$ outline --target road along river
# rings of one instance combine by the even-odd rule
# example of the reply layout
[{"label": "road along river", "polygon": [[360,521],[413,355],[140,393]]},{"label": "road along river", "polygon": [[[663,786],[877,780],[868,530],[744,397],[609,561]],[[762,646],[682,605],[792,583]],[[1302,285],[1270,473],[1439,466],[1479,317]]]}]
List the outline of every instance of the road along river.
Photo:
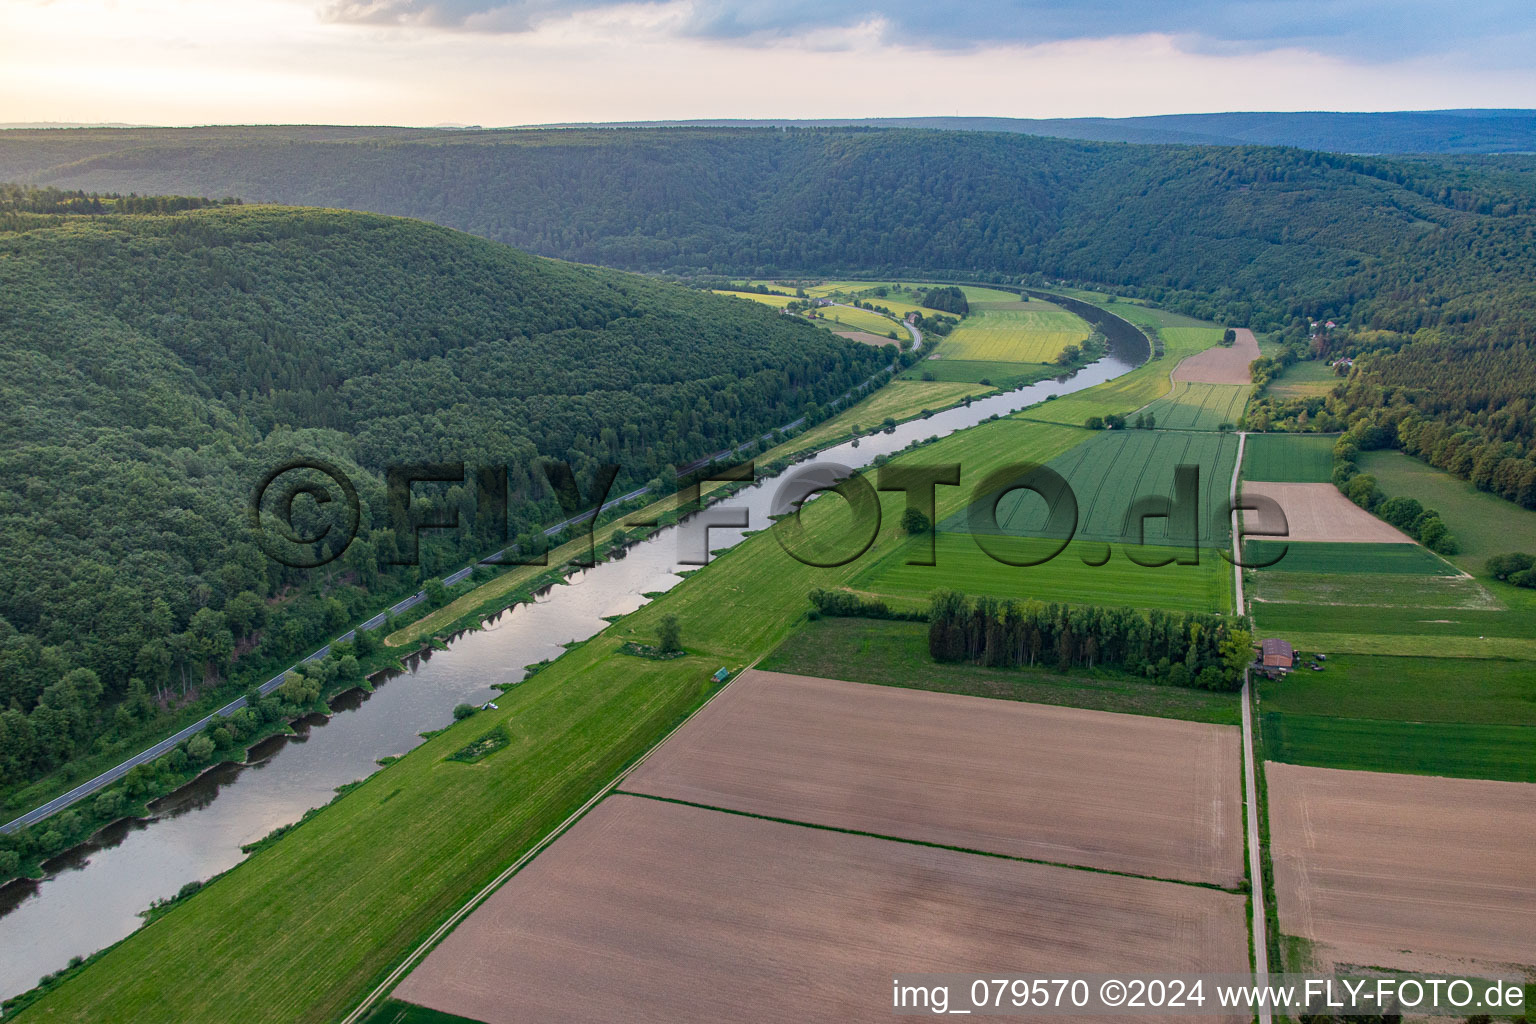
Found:
[{"label": "road along river", "polygon": [[[426,651],[407,660],[407,672],[374,677],[375,692],[352,691],[334,700],[330,717],[315,716],[290,737],[276,737],[252,749],[249,765],[222,765],[153,806],[153,820],[112,825],[90,842],[49,862],[47,880],[15,882],[0,889],[0,999],[34,987],[40,977],[124,938],[143,923],[140,915],[153,901],[173,896],[187,883],[206,880],[243,860],[242,847],[332,799],[336,787],[370,775],[380,757],[402,754],[421,742],[418,733],[450,724],[454,705],[494,698],[493,684],[519,681],[524,666],[562,654],[564,643],[587,639],[607,627],[605,617],[628,613],[647,603],[644,594],[665,591],[680,582],[678,527],[671,527],[630,548],[626,556],[578,573],[535,601],[497,614],[480,630],[462,634],[444,651]],[[1151,355],[1145,337],[1116,317],[1096,325],[1110,337],[1110,354],[1074,374],[983,399],[826,450],[808,462],[858,468],[930,435],[944,436],[988,419],[1113,379],[1145,361]],[[747,530],[766,529],[775,489],[770,481],[745,488],[715,507],[747,509]],[[717,551],[737,544],[746,530],[716,527],[708,533],[708,547]]]}]

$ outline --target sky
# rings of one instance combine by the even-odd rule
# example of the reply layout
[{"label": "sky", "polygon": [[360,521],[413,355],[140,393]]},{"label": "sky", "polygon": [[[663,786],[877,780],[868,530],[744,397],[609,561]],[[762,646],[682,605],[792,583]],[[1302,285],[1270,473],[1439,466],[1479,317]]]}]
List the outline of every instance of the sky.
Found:
[{"label": "sky", "polygon": [[1072,3],[1029,0],[665,0],[0,0],[0,122],[443,124],[511,125],[549,122],[707,118],[938,116],[1076,117],[1239,110],[1384,110],[1536,106],[1536,3],[1526,0],[1076,0]]}]

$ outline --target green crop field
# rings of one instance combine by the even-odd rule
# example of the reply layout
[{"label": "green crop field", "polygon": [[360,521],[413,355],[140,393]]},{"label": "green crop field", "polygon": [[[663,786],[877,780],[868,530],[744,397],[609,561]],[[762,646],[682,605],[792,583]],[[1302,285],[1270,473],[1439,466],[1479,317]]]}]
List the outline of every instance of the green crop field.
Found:
[{"label": "green crop field", "polygon": [[937,347],[938,361],[958,360],[962,361],[1052,363],[1067,345],[1083,343],[1091,333],[1091,327],[1079,317],[1048,303],[1036,301],[1023,302],[1012,296],[1003,295],[999,300],[977,301],[971,312],[949,336],[940,339]]},{"label": "green crop field", "polygon": [[[909,608],[926,607],[927,598],[937,589],[954,589],[973,594],[1024,600],[1220,612],[1232,610],[1232,571],[1216,550],[1202,550],[1198,565],[1171,564],[1153,568],[1130,561],[1121,545],[1114,545],[1109,560],[1101,565],[1086,564],[1084,558],[1097,562],[1110,545],[1074,541],[1059,555],[1039,565],[1017,566],[994,560],[969,535],[943,532],[936,535],[934,566],[908,565],[910,559],[926,555],[926,537],[897,548],[865,568],[848,584],[857,591],[881,597],[894,606]],[[1025,560],[1022,556],[1043,557],[1058,545],[1054,542],[1020,542],[1015,538],[998,538],[1014,560]],[[1137,551],[1148,562],[1176,554],[1175,549],[1149,547]]]},{"label": "green crop field", "polygon": [[1149,683],[1121,672],[1059,672],[1042,668],[1004,669],[933,661],[927,651],[927,627],[923,623],[835,618],[808,623],[793,633],[758,666],[763,669],[892,686],[1220,724],[1239,724],[1240,708],[1234,695]]},{"label": "green crop field", "polygon": [[1151,403],[1145,411],[1154,418],[1157,429],[1215,431],[1223,425],[1234,427],[1242,416],[1251,390],[1251,386],[1181,382],[1177,382],[1170,394]]},{"label": "green crop field", "polygon": [[1536,783],[1536,729],[1514,726],[1403,722],[1301,715],[1275,712],[1262,714],[1265,752],[1270,760],[1329,768]]},{"label": "green crop field", "polygon": [[1483,564],[1489,556],[1519,551],[1536,554],[1536,511],[1526,509],[1492,494],[1480,491],[1472,484],[1397,451],[1375,451],[1362,454],[1359,461],[1362,471],[1375,475],[1383,492],[1389,496],[1413,496],[1427,507],[1439,510],[1462,550],[1452,560],[1474,574],[1483,573]]},{"label": "green crop field", "polygon": [[1333,462],[1332,451],[1337,435],[1254,433],[1246,437],[1242,475],[1246,480],[1281,482],[1330,482]]},{"label": "green crop field", "polygon": [[1055,287],[1048,290],[1054,293],[1076,298],[1092,303],[1136,325],[1157,330],[1168,327],[1220,327],[1215,324],[1188,316],[1184,314],[1148,305],[1138,300],[1118,298],[1101,292],[1083,289],[1064,287]]},{"label": "green crop field", "polygon": [[1274,565],[1256,570],[1260,573],[1278,572],[1352,574],[1458,575],[1457,568],[1419,545],[1410,543],[1331,542],[1297,542],[1245,539],[1243,545],[1245,564],[1260,564],[1279,557]]},{"label": "green crop field", "polygon": [[868,332],[883,336],[895,330],[900,338],[906,330],[901,327],[893,320],[873,311],[846,306],[834,305],[819,308],[817,312],[821,321],[840,324],[849,328]]},{"label": "green crop field", "polygon": [[714,293],[746,299],[777,308],[782,308],[792,301],[792,297],[783,295],[764,294],[747,291],[718,290]]},{"label": "green crop field", "polygon": [[[1198,432],[1119,430],[1092,433],[1086,441],[1048,464],[1070,484],[1078,506],[1077,536],[1084,539],[1117,542],[1126,540],[1126,514],[1135,500],[1156,496],[1173,497],[1176,466],[1187,465],[1198,468],[1199,500],[1197,519],[1200,543],[1224,548],[1230,537],[1227,497],[1238,441],[1236,435]],[[1019,490],[1004,496],[997,506],[998,525],[1006,532],[1022,535],[1043,535],[1048,514],[1044,499],[1031,492]],[[1144,519],[1146,542],[1156,543],[1168,540],[1168,521],[1162,518]],[[957,531],[968,528],[968,522],[946,522],[946,528]]]}]

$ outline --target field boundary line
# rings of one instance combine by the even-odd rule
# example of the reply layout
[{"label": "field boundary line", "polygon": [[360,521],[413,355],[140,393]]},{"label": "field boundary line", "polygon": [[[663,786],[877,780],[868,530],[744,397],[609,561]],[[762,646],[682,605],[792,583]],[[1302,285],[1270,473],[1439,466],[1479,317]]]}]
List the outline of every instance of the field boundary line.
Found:
[{"label": "field boundary line", "polygon": [[1183,886],[1237,895],[1241,895],[1241,888],[1233,889],[1211,882],[1201,882],[1015,855],[919,839],[910,838],[747,811],[626,789],[615,789],[615,794],[694,808],[792,826],[949,851],[963,854],[1111,876]]},{"label": "field boundary line", "polygon": [[622,769],[564,821],[549,832],[467,901],[392,969],[382,982],[372,990],[354,1010],[341,1020],[341,1024],[359,1024],[368,1012],[403,980],[425,955],[528,863],[571,828],[576,822],[615,790],[625,777],[640,766],[674,735],[712,703],[745,673],[755,667],[765,655],[761,655],[751,663],[740,670],[697,708],[671,729],[632,764]]}]

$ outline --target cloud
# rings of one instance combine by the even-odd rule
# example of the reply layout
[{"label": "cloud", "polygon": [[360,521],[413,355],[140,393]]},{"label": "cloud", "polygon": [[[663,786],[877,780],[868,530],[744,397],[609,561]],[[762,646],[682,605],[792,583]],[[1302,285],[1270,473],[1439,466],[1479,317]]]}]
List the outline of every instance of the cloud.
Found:
[{"label": "cloud", "polygon": [[967,0],[961,3],[936,3],[931,0],[331,0],[321,13],[327,21],[379,25],[410,25],[493,33],[519,33],[589,12],[669,8],[671,32],[683,37],[718,41],[805,40],[822,31],[877,26],[884,41],[917,48],[958,49],[1157,34],[1174,37],[1190,52],[1249,52],[1292,47],[1357,60],[1386,61],[1448,53],[1473,53],[1493,62],[1525,61],[1536,38],[1536,6],[1528,0],[1482,0],[1468,5],[1435,0],[1080,0],[1071,6],[1056,0]]}]

